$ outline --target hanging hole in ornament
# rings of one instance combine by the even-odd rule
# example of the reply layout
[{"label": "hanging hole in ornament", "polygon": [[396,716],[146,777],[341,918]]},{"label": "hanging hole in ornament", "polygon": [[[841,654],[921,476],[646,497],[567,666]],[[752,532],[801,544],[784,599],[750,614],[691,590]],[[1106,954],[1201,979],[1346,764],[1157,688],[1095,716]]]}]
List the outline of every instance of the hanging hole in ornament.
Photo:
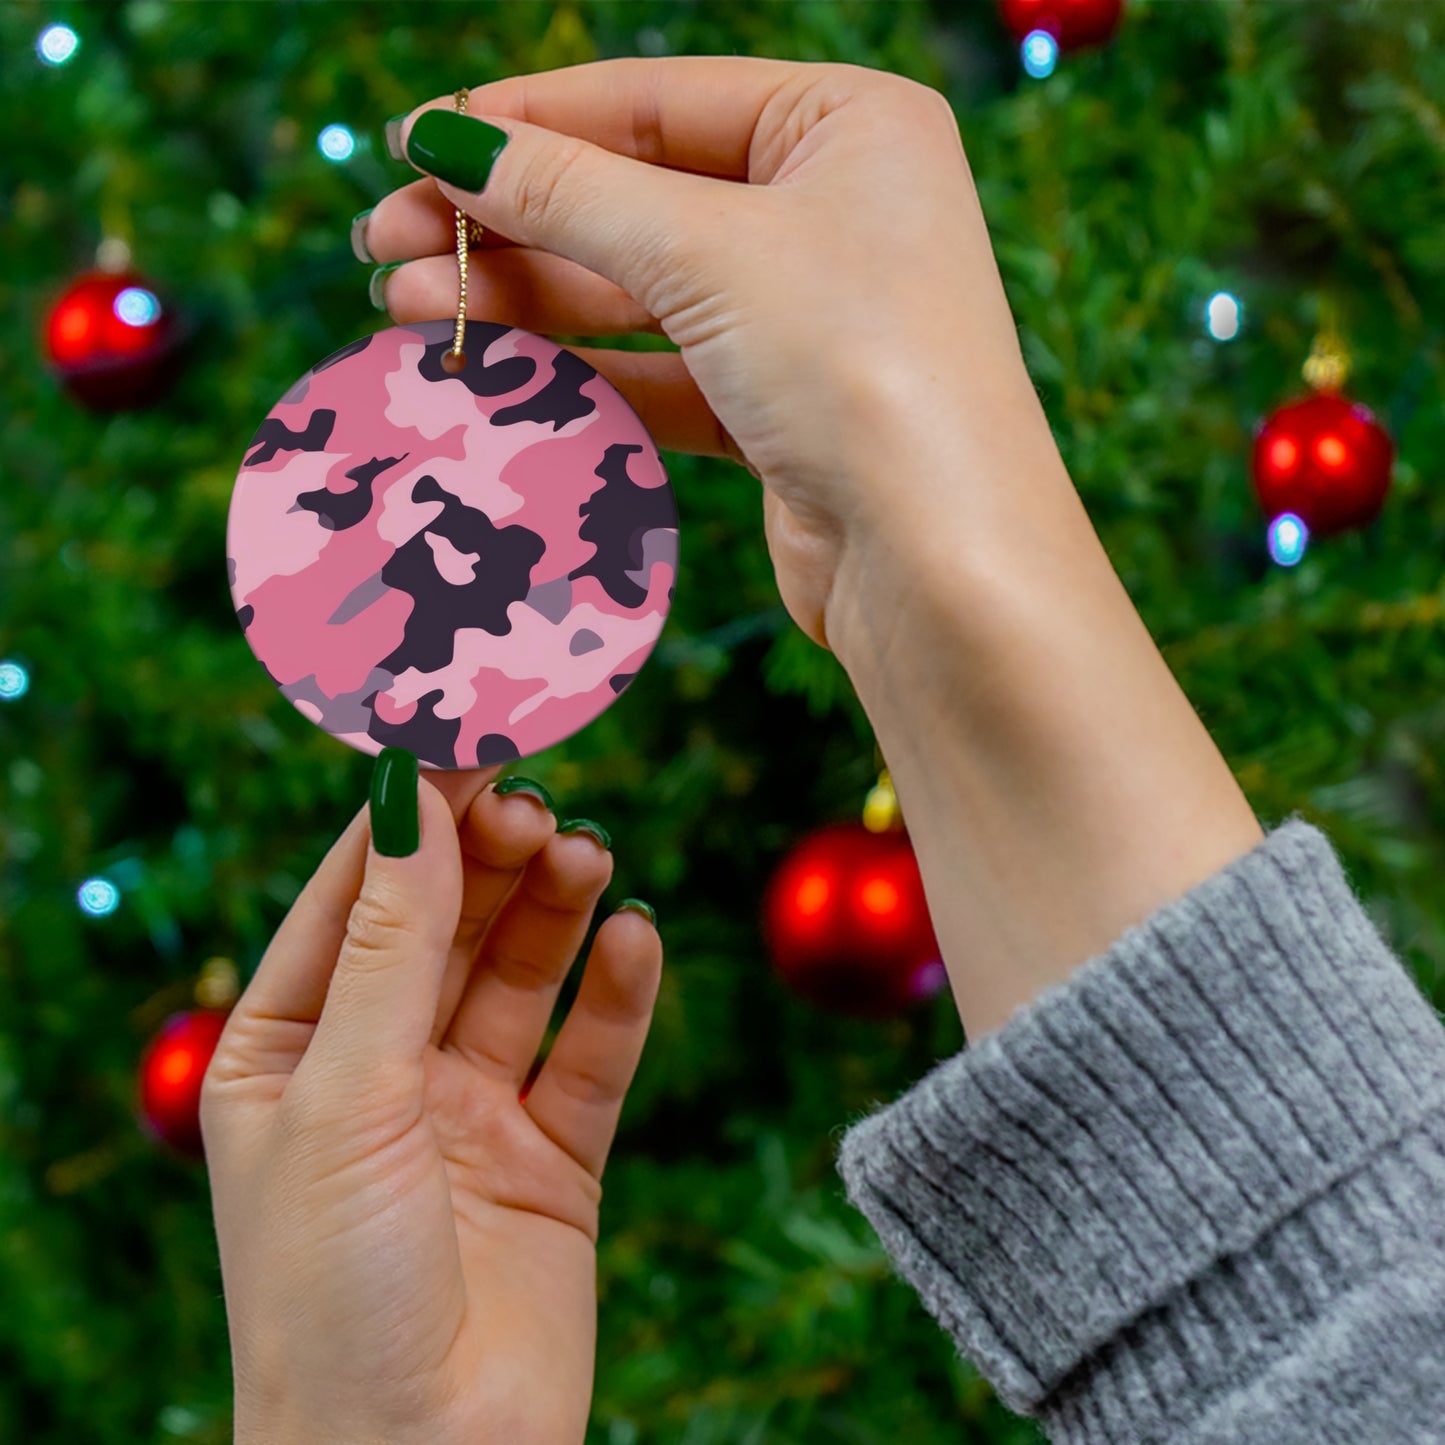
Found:
[{"label": "hanging hole in ornament", "polygon": [[451,350],[444,353],[441,360],[442,368],[448,373],[454,375],[461,372],[466,366],[466,352]]}]

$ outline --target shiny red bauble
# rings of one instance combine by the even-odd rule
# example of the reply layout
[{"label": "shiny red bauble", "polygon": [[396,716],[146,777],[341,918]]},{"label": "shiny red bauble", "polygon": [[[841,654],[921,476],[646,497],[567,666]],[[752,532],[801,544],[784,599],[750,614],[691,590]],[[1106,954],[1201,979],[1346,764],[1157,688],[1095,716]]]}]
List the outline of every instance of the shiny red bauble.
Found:
[{"label": "shiny red bauble", "polygon": [[229,1010],[203,1009],[171,1015],[146,1049],[139,1066],[138,1112],[143,1127],[181,1153],[199,1158],[204,1155],[199,1116],[201,1086],[229,1014]]},{"label": "shiny red bauble", "polygon": [[179,329],[173,314],[146,280],[133,272],[94,271],[81,276],[63,292],[50,311],[45,324],[45,350],[49,362],[73,397],[95,410],[115,410],[142,406],[156,399],[173,378],[179,351]]},{"label": "shiny red bauble", "polygon": [[1052,35],[1063,52],[1103,42],[1110,38],[1117,26],[1123,10],[1123,0],[999,0],[1000,16],[1012,35],[1021,42],[1034,31],[1043,30]]},{"label": "shiny red bauble", "polygon": [[1319,392],[1279,407],[1257,429],[1252,456],[1252,482],[1262,508],[1270,519],[1289,511],[1302,518],[1312,535],[1326,535],[1369,525],[1379,514],[1389,489],[1394,453],[1392,439],[1367,408],[1334,392]]},{"label": "shiny red bauble", "polygon": [[819,829],[802,840],[783,861],[770,883],[763,903],[763,930],[776,970],[795,993],[831,1011],[862,1017],[897,1014],[936,994],[947,980],[927,908],[915,855],[903,829],[872,833],[860,823],[838,823]]}]

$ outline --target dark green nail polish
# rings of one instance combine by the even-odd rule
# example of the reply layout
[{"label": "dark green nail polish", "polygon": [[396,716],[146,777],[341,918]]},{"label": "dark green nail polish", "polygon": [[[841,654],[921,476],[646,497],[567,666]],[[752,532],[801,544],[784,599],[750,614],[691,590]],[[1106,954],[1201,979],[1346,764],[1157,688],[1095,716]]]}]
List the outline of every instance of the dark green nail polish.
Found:
[{"label": "dark green nail polish", "polygon": [[385,123],[384,134],[386,148],[392,159],[402,162],[405,158],[402,147],[401,134],[402,127],[409,112],[390,117]]},{"label": "dark green nail polish", "polygon": [[377,852],[385,856],[402,857],[415,853],[419,846],[418,761],[415,755],[403,749],[387,747],[378,755],[372,778],[370,801],[370,814],[373,842]]},{"label": "dark green nail polish", "polygon": [[373,272],[369,282],[368,293],[373,306],[379,310],[386,311],[385,290],[385,283],[387,275],[405,262],[393,262],[378,267]]},{"label": "dark green nail polish", "polygon": [[373,208],[367,208],[356,215],[351,222],[350,233],[350,243],[354,254],[360,262],[375,265],[376,259],[370,252],[366,242],[366,226]]},{"label": "dark green nail polish", "polygon": [[648,921],[655,926],[656,916],[654,909],[648,904],[642,900],[634,898],[627,898],[620,903],[616,911],[630,910],[638,912],[647,917]]},{"label": "dark green nail polish", "polygon": [[586,832],[593,836],[604,849],[611,850],[611,839],[607,830],[593,820],[579,818],[568,820],[560,824],[557,831],[561,833]]},{"label": "dark green nail polish", "polygon": [[495,161],[509,139],[504,131],[488,123],[453,111],[432,109],[422,113],[413,125],[406,142],[406,158],[419,168],[465,191],[480,192],[485,186]]},{"label": "dark green nail polish", "polygon": [[508,795],[518,792],[526,793],[539,799],[551,811],[555,813],[555,803],[550,793],[541,783],[518,775],[512,775],[495,784],[493,791],[499,795]]}]

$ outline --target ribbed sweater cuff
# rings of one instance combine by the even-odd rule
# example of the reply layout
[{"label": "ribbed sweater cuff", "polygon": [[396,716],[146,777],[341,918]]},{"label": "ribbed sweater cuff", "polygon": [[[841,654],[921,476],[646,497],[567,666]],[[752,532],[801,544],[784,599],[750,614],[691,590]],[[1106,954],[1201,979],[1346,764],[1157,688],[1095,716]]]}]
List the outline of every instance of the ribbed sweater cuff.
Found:
[{"label": "ribbed sweater cuff", "polygon": [[1152,1439],[1180,1394],[1209,1395],[1220,1361],[1268,1357],[1268,1337],[1303,1308],[1322,1309],[1399,1230],[1398,1207],[1373,1174],[1379,1159],[1411,1157],[1415,1193],[1441,1185],[1440,1128],[1420,1128],[1445,1102],[1445,1030],[1358,903],[1326,835],[1293,817],[1241,858],[1135,928],[975,1046],[942,1063],[900,1099],[850,1128],[838,1161],[850,1198],[875,1227],[900,1272],[1013,1409],[1059,1417],[1062,1438]]}]

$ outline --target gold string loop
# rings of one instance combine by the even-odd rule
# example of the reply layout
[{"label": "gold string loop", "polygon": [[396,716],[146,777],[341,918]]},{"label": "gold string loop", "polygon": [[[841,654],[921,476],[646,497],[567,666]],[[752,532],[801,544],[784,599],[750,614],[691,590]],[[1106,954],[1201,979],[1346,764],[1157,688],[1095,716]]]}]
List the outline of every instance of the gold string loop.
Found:
[{"label": "gold string loop", "polygon": [[[441,365],[451,375],[459,372],[466,366],[466,357],[463,348],[467,313],[468,253],[470,245],[480,245],[485,231],[481,224],[458,208],[455,213],[457,256],[459,279],[459,302],[452,349],[443,355]],[[467,88],[459,88],[454,95],[454,110],[465,115],[470,93]]]}]

